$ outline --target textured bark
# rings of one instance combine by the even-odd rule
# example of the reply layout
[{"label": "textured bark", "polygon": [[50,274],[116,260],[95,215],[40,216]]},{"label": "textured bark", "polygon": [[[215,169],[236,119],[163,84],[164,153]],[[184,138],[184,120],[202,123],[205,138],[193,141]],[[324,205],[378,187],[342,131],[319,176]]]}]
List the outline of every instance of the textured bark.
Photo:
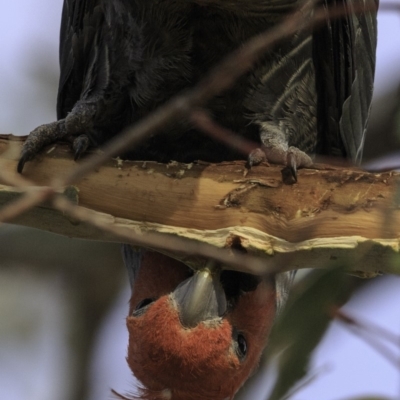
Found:
[{"label": "textured bark", "polygon": [[[395,195],[399,174],[393,172],[369,173],[358,169],[321,166],[317,169],[300,169],[297,184],[287,185],[282,183],[282,167],[263,164],[254,168],[244,177],[244,161],[215,164],[161,164],[152,162],[111,160],[108,163],[66,190],[68,197],[81,206],[97,212],[101,218],[113,225],[124,226],[137,232],[158,232],[169,235],[193,239],[220,247],[242,247],[252,254],[277,257],[294,254],[288,269],[346,264],[351,264],[351,269],[362,271],[367,275],[381,270],[394,271],[393,255],[399,252],[400,211],[395,201]],[[71,220],[57,211],[44,205],[19,216],[12,222],[69,236],[97,240],[116,241],[116,238],[87,224]],[[65,177],[75,166],[68,145],[59,145],[51,147],[39,157],[26,165],[23,175],[38,185],[49,185],[55,180]],[[11,137],[4,135],[0,138],[1,170],[12,172],[16,170],[16,161],[22,141],[13,140],[13,151],[8,151]],[[17,196],[21,191],[9,186],[0,185],[0,207]]]}]

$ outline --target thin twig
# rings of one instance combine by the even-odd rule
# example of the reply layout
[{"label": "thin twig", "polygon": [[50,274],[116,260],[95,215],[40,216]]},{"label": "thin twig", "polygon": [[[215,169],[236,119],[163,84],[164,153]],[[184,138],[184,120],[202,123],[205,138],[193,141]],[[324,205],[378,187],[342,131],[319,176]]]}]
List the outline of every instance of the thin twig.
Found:
[{"label": "thin twig", "polygon": [[36,206],[51,198],[55,193],[53,188],[49,187],[36,187],[37,191],[33,189],[25,193],[19,198],[15,200],[11,203],[1,208],[0,213],[0,223],[4,223],[12,220]]},{"label": "thin twig", "polygon": [[340,310],[335,310],[334,315],[336,318],[347,326],[348,330],[361,339],[374,349],[383,357],[397,368],[400,368],[400,358],[392,353],[394,352],[379,341],[383,338],[377,335],[378,333],[397,347],[399,346],[398,340],[397,336],[376,325],[368,327],[368,324],[363,324],[356,320],[355,318],[351,317]]},{"label": "thin twig", "polygon": [[245,155],[249,155],[253,150],[260,146],[259,144],[251,141],[243,137],[224,127],[213,120],[205,110],[198,109],[193,111],[190,115],[190,119],[198,129],[210,136]]},{"label": "thin twig", "polygon": [[392,332],[391,332],[380,326],[369,321],[360,321],[360,319],[352,316],[342,310],[338,309],[339,310],[335,310],[334,315],[337,320],[343,323],[348,326],[350,325],[358,329],[363,330],[372,334],[380,338],[380,339],[384,339],[391,343],[395,346],[400,348],[400,344],[399,343],[400,337]]}]

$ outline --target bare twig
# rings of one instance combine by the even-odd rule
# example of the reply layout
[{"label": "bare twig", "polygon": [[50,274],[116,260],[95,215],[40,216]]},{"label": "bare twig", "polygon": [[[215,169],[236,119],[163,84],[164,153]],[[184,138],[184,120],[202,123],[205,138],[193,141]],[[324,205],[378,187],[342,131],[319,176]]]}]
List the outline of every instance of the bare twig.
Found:
[{"label": "bare twig", "polygon": [[47,186],[45,187],[36,185],[31,181],[16,173],[12,173],[5,168],[5,164],[0,157],[0,183],[9,186],[18,188],[21,192],[21,196],[0,209],[0,223],[11,221],[20,215],[38,205],[52,198],[56,193],[60,193],[60,189],[58,185]]},{"label": "bare twig", "polygon": [[28,191],[19,198],[15,200],[9,204],[3,207],[0,211],[0,223],[11,221],[20,215],[38,205],[51,198],[55,193],[53,188],[49,187],[35,187]]},{"label": "bare twig", "polygon": [[358,329],[366,331],[370,333],[375,336],[385,340],[391,343],[396,347],[400,347],[400,337],[394,333],[386,329],[381,326],[375,324],[370,321],[361,321],[360,318],[356,318],[350,315],[346,312],[340,309],[336,309],[334,313],[334,317],[339,321],[343,323],[348,326],[352,326]]},{"label": "bare twig", "polygon": [[214,121],[212,119],[206,111],[198,109],[200,110],[194,110],[190,115],[190,119],[198,129],[211,136],[221,142],[245,155],[250,154],[255,148],[259,147],[259,144],[250,141],[242,137],[230,130],[220,125]]},{"label": "bare twig", "polygon": [[362,323],[355,318],[350,316],[341,310],[335,310],[334,313],[335,318],[345,324],[349,330],[359,338],[365,341],[370,346],[376,350],[383,357],[397,368],[400,368],[400,357],[392,353],[394,352],[381,342],[382,339],[385,339],[399,348],[399,338],[394,334],[377,325],[373,324],[370,322],[366,323]]}]

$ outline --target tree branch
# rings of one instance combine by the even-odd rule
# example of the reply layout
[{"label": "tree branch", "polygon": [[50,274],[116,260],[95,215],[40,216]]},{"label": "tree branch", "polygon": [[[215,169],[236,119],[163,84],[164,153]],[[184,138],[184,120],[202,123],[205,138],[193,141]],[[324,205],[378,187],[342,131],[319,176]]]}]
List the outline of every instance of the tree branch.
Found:
[{"label": "tree branch", "polygon": [[[162,234],[164,238],[183,238],[217,247],[244,250],[249,254],[271,259],[284,270],[308,267],[316,268],[347,264],[354,270],[363,271],[367,274],[377,271],[377,266],[387,271],[393,271],[392,257],[399,250],[400,212],[394,200],[399,174],[392,172],[372,174],[358,169],[320,166],[315,169],[299,170],[299,183],[294,185],[282,184],[281,167],[264,165],[253,168],[244,179],[244,161],[215,164],[162,164],[151,162],[136,162],[113,159],[76,185],[65,188],[66,197],[99,219],[98,227],[109,226],[109,230],[103,231],[90,224],[77,221],[47,205],[41,205],[17,217],[13,222],[69,236],[96,240],[121,241],[121,237],[134,243],[125,232]],[[55,145],[29,165],[24,177],[33,181],[47,193],[56,180],[61,181],[75,168],[67,145]],[[21,141],[12,140],[14,152],[9,152],[10,137],[3,135],[0,139],[0,152],[2,156],[2,173],[11,176],[15,172]],[[22,187],[2,185],[0,189],[0,206],[19,196]],[[174,255],[174,248],[166,246],[163,251],[178,258],[185,258],[179,248]],[[159,241],[139,244],[163,250],[163,244]],[[27,188],[38,196],[41,188],[31,186]],[[10,177],[6,183],[14,181]],[[192,264],[201,261],[191,260]]]}]

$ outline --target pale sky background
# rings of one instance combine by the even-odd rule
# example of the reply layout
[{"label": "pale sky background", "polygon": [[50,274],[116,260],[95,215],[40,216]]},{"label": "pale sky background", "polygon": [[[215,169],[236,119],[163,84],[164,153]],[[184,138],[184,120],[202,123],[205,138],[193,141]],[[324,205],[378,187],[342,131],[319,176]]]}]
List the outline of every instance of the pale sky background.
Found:
[{"label": "pale sky background", "polygon": [[[63,328],[70,312],[63,296],[63,289],[56,275],[46,281],[32,279],[28,272],[25,279],[16,280],[10,272],[4,273],[0,270],[0,400],[55,400],[68,400],[68,366],[70,361],[64,344],[66,340]],[[58,40],[62,0],[19,0],[14,2],[3,2],[0,14],[0,133],[26,134],[37,125],[54,120],[58,64]],[[399,346],[389,346],[389,352],[399,361],[396,368],[368,345],[339,324],[334,322],[313,357],[313,369],[320,372],[317,378],[306,388],[293,396],[291,400],[340,400],[358,395],[371,394],[386,396],[391,399],[400,399],[400,357]],[[129,293],[127,286],[115,303],[99,335],[93,357],[92,380],[93,394],[89,400],[104,400],[110,398],[110,387],[122,392],[132,389],[133,380],[125,362],[127,335],[124,321]],[[400,277],[384,277],[376,280],[357,294],[345,307],[348,312],[366,321],[373,321],[397,335],[400,344]],[[393,82],[400,82],[400,16],[386,13],[380,16],[376,93],[377,97],[393,87]],[[26,335],[18,336],[13,329],[21,328],[21,324],[26,324]],[[257,400],[263,398],[258,389],[251,398]],[[45,83],[46,77],[54,87],[50,92]],[[7,312],[11,308],[22,312],[18,315]]]}]

